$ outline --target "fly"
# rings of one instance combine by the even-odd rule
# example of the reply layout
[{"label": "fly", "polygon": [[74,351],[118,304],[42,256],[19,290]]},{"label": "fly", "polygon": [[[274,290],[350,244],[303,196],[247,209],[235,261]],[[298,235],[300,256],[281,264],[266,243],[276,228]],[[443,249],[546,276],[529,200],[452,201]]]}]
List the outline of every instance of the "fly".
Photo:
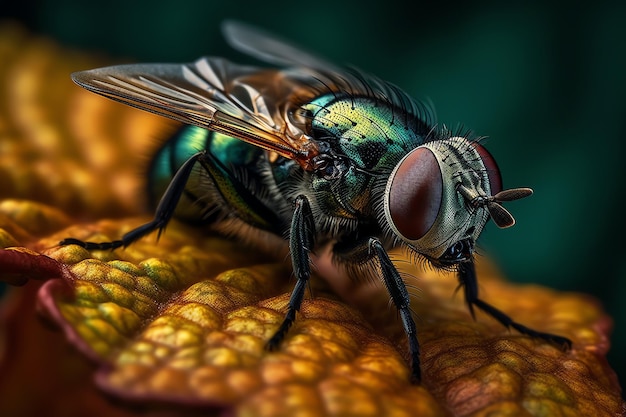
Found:
[{"label": "fly", "polygon": [[243,238],[252,233],[287,236],[296,281],[283,322],[266,344],[267,350],[277,350],[299,312],[310,275],[309,254],[319,245],[331,243],[334,262],[351,271],[373,270],[379,273],[399,314],[408,339],[412,382],[420,381],[419,346],[407,288],[386,250],[400,245],[431,262],[435,267],[455,270],[472,316],[476,306],[503,324],[524,334],[564,347],[571,347],[570,339],[527,328],[479,298],[474,259],[474,245],[489,217],[500,227],[510,227],[516,222],[501,203],[529,196],[533,191],[527,188],[503,190],[499,168],[489,153],[478,141],[437,128],[431,110],[393,85],[362,72],[340,68],[271,35],[240,23],[228,22],[222,28],[232,47],[281,68],[264,68],[238,65],[217,57],[204,57],[187,64],[140,64],[115,66],[74,73],[71,78],[80,86],[117,101],[187,124],[157,153],[150,168],[149,191],[154,201],[159,200],[153,220],[127,233],[118,241],[96,243],[67,238],[60,245],[77,244],[89,250],[122,248],[154,231],[162,232],[172,217],[209,222],[218,231]]}]

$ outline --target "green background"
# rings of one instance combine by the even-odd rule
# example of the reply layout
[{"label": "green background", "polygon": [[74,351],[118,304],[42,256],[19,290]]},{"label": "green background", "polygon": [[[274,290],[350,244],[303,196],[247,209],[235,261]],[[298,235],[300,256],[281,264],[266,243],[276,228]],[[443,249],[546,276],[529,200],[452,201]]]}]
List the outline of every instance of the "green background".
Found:
[{"label": "green background", "polygon": [[494,258],[510,279],[520,282],[534,282],[569,291],[583,291],[597,296],[616,321],[609,361],[623,379],[626,375],[626,331],[626,312],[621,299],[626,297],[626,279],[623,211],[626,120],[626,2],[587,2],[583,4],[559,2],[440,2],[436,4],[391,0],[368,3],[364,1],[201,1],[151,2],[123,0],[100,1],[17,1],[3,5],[0,15],[12,16],[36,32],[50,36],[63,45],[127,61],[189,61],[203,55],[220,55],[239,61],[253,61],[227,48],[218,28],[224,18],[233,18],[267,28],[339,63],[349,63],[399,85],[414,97],[431,100],[440,122],[454,128],[461,125],[489,138],[487,145],[503,171],[505,187],[529,186],[535,189],[534,197],[507,205],[518,221],[516,227],[502,231],[490,224],[480,240],[482,251]]}]

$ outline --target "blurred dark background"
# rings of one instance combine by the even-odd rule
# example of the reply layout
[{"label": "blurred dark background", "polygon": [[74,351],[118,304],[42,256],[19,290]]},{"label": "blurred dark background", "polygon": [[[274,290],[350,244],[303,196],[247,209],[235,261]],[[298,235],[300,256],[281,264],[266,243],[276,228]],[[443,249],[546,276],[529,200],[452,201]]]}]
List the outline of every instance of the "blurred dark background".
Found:
[{"label": "blurred dark background", "polygon": [[0,16],[16,19],[34,32],[48,36],[68,47],[123,61],[189,61],[203,55],[221,55],[240,61],[248,59],[229,49],[220,34],[219,23],[229,17],[267,28],[337,62],[351,64],[395,83],[415,97],[432,101],[440,122],[454,128],[461,125],[489,138],[487,145],[501,167],[506,187],[529,186],[535,189],[535,196],[509,205],[518,222],[514,228],[501,231],[490,223],[480,242],[483,252],[492,256],[511,281],[538,283],[567,291],[587,292],[599,298],[615,321],[612,349],[608,359],[625,384],[626,314],[621,298],[626,296],[625,229],[621,214],[626,170],[623,165],[626,135],[626,3],[617,1],[572,2],[478,2],[453,1],[428,3],[388,0],[369,5],[361,0],[340,1],[187,1],[165,2],[114,0],[91,2],[71,0],[28,0],[1,5]]}]

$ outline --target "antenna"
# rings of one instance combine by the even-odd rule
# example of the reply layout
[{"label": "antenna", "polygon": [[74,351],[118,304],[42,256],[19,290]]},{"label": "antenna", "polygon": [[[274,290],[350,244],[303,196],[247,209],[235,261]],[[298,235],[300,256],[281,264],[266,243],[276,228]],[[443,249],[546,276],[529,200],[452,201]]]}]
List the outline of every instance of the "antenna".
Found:
[{"label": "antenna", "polygon": [[533,194],[533,190],[529,188],[524,187],[505,190],[499,192],[493,196],[478,195],[465,186],[461,184],[458,189],[462,196],[474,207],[486,207],[491,217],[496,225],[501,228],[507,228],[515,225],[515,220],[510,212],[502,206],[502,202],[512,201],[527,197]]}]

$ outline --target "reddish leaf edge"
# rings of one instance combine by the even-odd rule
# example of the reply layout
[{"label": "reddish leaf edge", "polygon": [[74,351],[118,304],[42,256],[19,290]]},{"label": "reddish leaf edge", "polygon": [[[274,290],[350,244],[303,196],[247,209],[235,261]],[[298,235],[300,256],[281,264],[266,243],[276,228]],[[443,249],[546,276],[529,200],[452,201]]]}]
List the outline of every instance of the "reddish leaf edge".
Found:
[{"label": "reddish leaf edge", "polygon": [[12,247],[10,248],[0,249],[0,280],[14,286],[22,286],[32,279],[45,281],[51,279],[56,279],[65,277],[70,273],[65,265],[56,260],[47,256],[23,247]]},{"label": "reddish leaf edge", "polygon": [[13,247],[0,250],[0,280],[14,286],[22,286],[33,280],[44,281],[38,291],[36,308],[40,316],[53,326],[61,331],[68,342],[91,361],[101,365],[107,363],[96,354],[62,315],[55,300],[60,296],[66,299],[74,298],[74,290],[70,284],[78,279],[69,269],[67,265],[45,255],[23,247]]}]

